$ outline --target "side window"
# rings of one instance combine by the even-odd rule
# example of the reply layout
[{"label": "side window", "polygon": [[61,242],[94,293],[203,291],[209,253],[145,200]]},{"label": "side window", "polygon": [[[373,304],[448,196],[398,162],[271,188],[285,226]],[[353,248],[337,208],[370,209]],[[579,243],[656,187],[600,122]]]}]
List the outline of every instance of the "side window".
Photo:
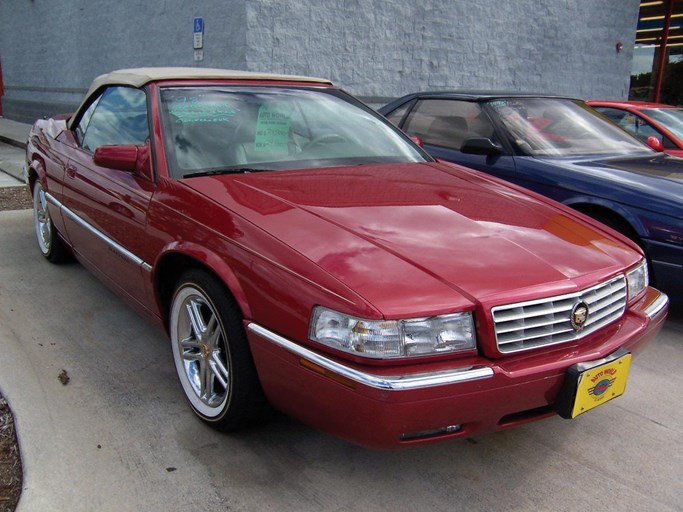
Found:
[{"label": "side window", "polygon": [[414,103],[414,101],[410,101],[405,103],[395,110],[386,116],[389,121],[397,127],[401,127],[401,123],[406,113],[409,109]]},{"label": "side window", "polygon": [[643,142],[646,142],[648,137],[653,136],[659,139],[662,143],[665,149],[677,149],[677,146],[667,137],[647,121],[630,112],[607,107],[598,107],[597,110],[631,134]]},{"label": "side window", "polygon": [[421,137],[425,143],[452,149],[460,150],[464,141],[470,138],[488,138],[495,141],[494,128],[489,118],[478,103],[458,100],[427,99],[419,101],[406,120],[403,128],[407,133]]},{"label": "side window", "polygon": [[648,137],[653,136],[657,137],[661,140],[662,134],[651,125],[651,124],[644,120],[636,117],[635,121],[636,135],[639,138],[646,141]]},{"label": "side window", "polygon": [[90,106],[83,116],[76,129],[76,133],[83,148],[92,152],[97,148],[103,145],[120,145],[129,144],[140,145],[144,144],[149,135],[147,115],[146,98],[144,91],[129,87],[110,87],[105,91],[97,102]]},{"label": "side window", "polygon": [[635,136],[646,143],[648,137],[653,136],[659,139],[665,149],[677,149],[677,146],[673,142],[650,123],[644,119],[637,117],[635,122],[636,130]]},{"label": "side window", "polygon": [[610,120],[616,124],[620,124],[625,117],[629,112],[619,109],[607,107],[603,107],[597,106],[599,107],[594,107],[597,111],[601,113],[605,116]]},{"label": "side window", "polygon": [[86,110],[75,129],[75,135],[80,146],[82,146],[84,137],[86,131],[95,109],[101,97],[101,96],[94,100]]}]

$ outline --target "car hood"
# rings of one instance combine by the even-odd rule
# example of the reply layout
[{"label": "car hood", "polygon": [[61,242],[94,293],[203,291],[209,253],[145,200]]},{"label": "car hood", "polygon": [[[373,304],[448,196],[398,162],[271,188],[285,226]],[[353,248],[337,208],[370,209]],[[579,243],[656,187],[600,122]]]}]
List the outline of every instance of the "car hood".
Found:
[{"label": "car hood", "polygon": [[451,164],[425,163],[418,164],[379,165],[194,178],[183,180],[185,184],[265,230],[366,299],[389,317],[423,310],[435,314],[469,303],[510,301],[513,289],[515,301],[547,294],[568,293],[612,276],[638,260],[639,254],[630,247],[575,216],[562,206],[555,206],[495,179]]},{"label": "car hood", "polygon": [[611,158],[577,162],[580,165],[585,165],[630,172],[638,175],[648,180],[653,179],[662,183],[672,184],[676,187],[683,187],[683,159],[669,156],[662,154],[654,154],[645,156],[621,158]]},{"label": "car hood", "polygon": [[[623,157],[614,156],[607,158],[549,158],[535,157],[531,160],[553,168],[566,168],[569,174],[566,181],[567,185],[587,194],[630,205],[636,208],[649,210],[661,214],[679,218],[683,215],[683,159],[659,153],[652,153],[641,156]],[[582,181],[574,181],[577,172],[584,176]]]}]

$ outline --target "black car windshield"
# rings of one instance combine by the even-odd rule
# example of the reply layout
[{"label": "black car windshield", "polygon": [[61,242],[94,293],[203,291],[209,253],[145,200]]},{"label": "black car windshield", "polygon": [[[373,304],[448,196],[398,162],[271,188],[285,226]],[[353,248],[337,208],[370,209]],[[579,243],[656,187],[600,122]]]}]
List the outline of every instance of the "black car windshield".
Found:
[{"label": "black car windshield", "polygon": [[509,98],[489,101],[487,105],[493,116],[498,119],[512,142],[521,153],[532,156],[568,157],[572,156],[619,155],[652,152],[649,148],[610,122],[602,118],[586,105],[581,102],[567,99],[543,98]]},{"label": "black car windshield", "polygon": [[658,108],[654,109],[643,109],[642,112],[646,115],[662,124],[667,129],[671,132],[679,139],[683,140],[683,108]]},{"label": "black car windshield", "polygon": [[430,159],[423,151],[377,114],[339,91],[319,88],[294,88],[267,86],[202,86],[198,87],[170,87],[161,89],[161,113],[169,170],[172,177],[178,178],[210,172],[250,170],[279,170],[367,164],[420,162]]}]

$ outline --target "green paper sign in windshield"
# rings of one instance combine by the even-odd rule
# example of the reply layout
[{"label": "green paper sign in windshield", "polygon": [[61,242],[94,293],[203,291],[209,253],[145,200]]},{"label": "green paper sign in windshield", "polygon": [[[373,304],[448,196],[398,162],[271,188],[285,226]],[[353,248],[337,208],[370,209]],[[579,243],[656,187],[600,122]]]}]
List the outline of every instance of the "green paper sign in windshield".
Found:
[{"label": "green paper sign in windshield", "polygon": [[272,103],[268,104],[264,104],[259,108],[254,145],[256,151],[279,156],[288,154],[289,137],[291,116],[291,108],[289,105],[277,103]]}]

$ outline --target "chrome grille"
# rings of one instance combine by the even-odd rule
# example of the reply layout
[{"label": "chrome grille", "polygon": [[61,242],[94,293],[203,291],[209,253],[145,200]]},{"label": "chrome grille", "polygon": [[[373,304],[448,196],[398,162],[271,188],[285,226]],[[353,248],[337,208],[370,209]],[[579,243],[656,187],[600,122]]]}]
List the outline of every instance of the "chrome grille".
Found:
[{"label": "chrome grille", "polygon": [[[605,325],[621,317],[625,309],[627,300],[626,280],[623,275],[593,287],[576,293],[491,308],[497,344],[500,353],[510,353],[577,340],[595,331]],[[578,330],[573,327],[571,317],[574,306],[582,301],[588,308],[588,317],[582,328]]]}]

